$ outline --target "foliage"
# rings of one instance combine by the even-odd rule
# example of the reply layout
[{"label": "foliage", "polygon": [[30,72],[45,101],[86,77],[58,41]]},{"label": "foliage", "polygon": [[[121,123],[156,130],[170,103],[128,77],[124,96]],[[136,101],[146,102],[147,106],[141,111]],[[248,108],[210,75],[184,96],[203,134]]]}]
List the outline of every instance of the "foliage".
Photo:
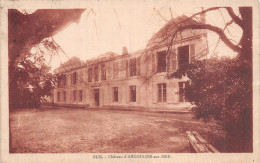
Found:
[{"label": "foliage", "polygon": [[243,151],[250,151],[251,131],[252,127],[251,122],[252,105],[251,68],[249,64],[237,58],[229,59],[231,58],[213,58],[205,60],[198,60],[178,70],[169,77],[172,78],[180,78],[186,75],[189,79],[189,84],[185,90],[186,99],[190,101],[195,105],[192,109],[193,114],[199,119],[203,118],[206,122],[212,119],[218,120],[227,134],[228,138],[235,142],[233,145],[234,150]]},{"label": "foliage", "polygon": [[45,95],[46,96],[51,96],[51,90],[53,89],[54,83],[54,79],[51,73],[50,72],[50,67],[46,66],[45,62],[45,58],[41,55],[35,54],[27,54],[25,59],[21,59],[17,60],[13,68],[14,77],[13,80],[17,82],[13,85],[12,90],[15,92],[11,92],[15,95],[11,96],[10,97],[10,103],[12,107],[10,108],[32,107],[36,107],[40,105],[44,100]]}]

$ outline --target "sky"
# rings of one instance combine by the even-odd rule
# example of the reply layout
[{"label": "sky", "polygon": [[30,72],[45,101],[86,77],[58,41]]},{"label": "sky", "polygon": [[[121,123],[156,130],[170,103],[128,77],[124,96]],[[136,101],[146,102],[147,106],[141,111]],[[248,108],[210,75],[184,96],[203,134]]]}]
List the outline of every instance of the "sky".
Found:
[{"label": "sky", "polygon": [[[132,52],[144,49],[149,40],[166,22],[165,20],[171,19],[171,14],[173,18],[184,14],[189,16],[202,10],[202,7],[188,8],[182,8],[175,6],[148,5],[145,3],[137,5],[134,3],[126,3],[129,5],[114,5],[94,6],[85,10],[81,17],[79,23],[72,23],[53,37],[55,41],[59,44],[66,54],[61,53],[58,57],[52,57],[52,59],[49,63],[53,70],[59,67],[60,63],[63,63],[73,56],[77,57],[84,61],[86,60],[111,51],[121,55],[123,46],[128,48],[128,52]],[[218,36],[212,32],[208,32],[209,56],[213,53],[217,53],[221,56],[224,55],[233,56],[236,54],[224,45],[224,43],[220,42],[215,50],[215,48],[218,41]],[[223,28],[226,21],[227,23],[230,19],[228,15],[223,9],[223,12],[215,11],[207,13],[206,18],[207,23]],[[229,37],[238,42],[242,31],[235,25],[231,25],[229,28],[230,33],[226,33]]]}]

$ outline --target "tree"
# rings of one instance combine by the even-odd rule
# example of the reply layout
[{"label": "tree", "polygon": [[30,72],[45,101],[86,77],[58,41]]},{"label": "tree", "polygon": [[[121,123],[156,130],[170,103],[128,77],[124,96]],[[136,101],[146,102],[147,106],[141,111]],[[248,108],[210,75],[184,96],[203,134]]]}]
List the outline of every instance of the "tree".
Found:
[{"label": "tree", "polygon": [[[228,7],[222,8],[218,7],[214,7],[195,14],[182,21],[184,22],[194,18],[197,15],[208,12],[222,9],[226,10],[231,18],[231,21],[226,23],[225,27],[222,29],[213,25],[198,21],[187,24],[183,23],[176,26],[173,21],[172,26],[177,29],[171,34],[168,33],[166,37],[174,38],[178,32],[189,29],[205,29],[215,32],[219,37],[227,46],[238,54],[237,58],[231,59],[224,58],[220,59],[213,58],[206,60],[196,61],[184,67],[179,68],[178,70],[169,76],[169,78],[180,78],[183,76],[188,76],[190,84],[185,90],[186,98],[195,105],[192,109],[192,111],[197,118],[202,118],[207,121],[213,118],[218,121],[226,132],[232,147],[229,151],[236,152],[252,152],[253,149],[252,144],[252,93],[252,7],[240,7],[239,10],[240,17],[235,14],[232,8]],[[224,32],[231,23],[237,24],[243,31],[240,41],[236,44],[229,39]],[[172,42],[170,42],[168,48],[169,51],[171,48]]]},{"label": "tree", "polygon": [[[33,80],[40,76],[36,73],[41,73],[42,75],[46,75],[46,69],[45,65],[40,68],[35,66],[28,60],[32,55],[30,51],[36,44],[42,43],[48,49],[56,51],[60,47],[52,41],[43,41],[43,39],[50,37],[54,35],[65,27],[69,24],[73,22],[77,22],[85,9],[64,9],[60,10],[50,9],[44,9],[37,10],[31,14],[23,14],[15,9],[8,9],[8,45],[9,67],[9,104],[10,108],[15,107],[19,107],[17,100],[17,92],[22,91],[26,91],[28,92],[20,92],[23,94],[30,94],[27,89],[20,89],[22,85],[19,85],[17,80],[22,79],[21,75],[18,75],[21,78],[17,78],[17,74],[24,72],[18,65],[22,65],[26,67],[26,74],[34,74],[34,79],[32,76],[28,82],[34,83]],[[42,56],[46,55],[45,53],[41,53]],[[46,79],[50,79],[48,76]],[[45,67],[44,70],[41,68]],[[39,61],[44,61],[40,59]]]},{"label": "tree", "polygon": [[23,60],[19,60],[19,61],[13,71],[14,76],[12,80],[14,80],[17,84],[15,99],[12,103],[12,107],[11,109],[17,108],[30,107],[36,107],[40,105],[44,100],[45,95],[46,96],[51,96],[51,89],[52,91],[54,85],[55,79],[51,73],[50,72],[50,67],[46,66],[44,56],[35,54],[30,54],[31,56]]}]

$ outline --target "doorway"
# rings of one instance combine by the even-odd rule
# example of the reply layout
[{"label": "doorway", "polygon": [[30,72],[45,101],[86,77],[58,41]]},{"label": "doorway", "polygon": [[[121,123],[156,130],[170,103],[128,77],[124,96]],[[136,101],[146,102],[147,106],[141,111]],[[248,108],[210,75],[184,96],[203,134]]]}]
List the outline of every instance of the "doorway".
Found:
[{"label": "doorway", "polygon": [[95,102],[95,106],[99,106],[99,102],[100,104],[99,99],[99,89],[94,89],[94,96]]}]

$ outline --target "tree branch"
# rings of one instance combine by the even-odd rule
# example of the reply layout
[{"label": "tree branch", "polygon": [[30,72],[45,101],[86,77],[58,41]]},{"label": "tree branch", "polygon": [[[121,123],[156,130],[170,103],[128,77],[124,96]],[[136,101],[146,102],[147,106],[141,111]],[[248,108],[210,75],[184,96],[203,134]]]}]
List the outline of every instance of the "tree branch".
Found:
[{"label": "tree branch", "polygon": [[[241,48],[237,45],[233,44],[227,37],[221,28],[214,26],[213,26],[209,24],[194,24],[190,25],[186,25],[178,28],[177,31],[181,31],[187,29],[207,29],[214,32],[219,35],[220,39],[230,48],[234,51],[239,52],[241,51]],[[175,34],[173,37],[175,37],[176,33]]]},{"label": "tree branch", "polygon": [[226,7],[226,9],[228,12],[230,16],[234,21],[234,22],[240,26],[242,29],[243,27],[243,23],[241,19],[237,16],[235,14],[232,8],[230,7]]}]

